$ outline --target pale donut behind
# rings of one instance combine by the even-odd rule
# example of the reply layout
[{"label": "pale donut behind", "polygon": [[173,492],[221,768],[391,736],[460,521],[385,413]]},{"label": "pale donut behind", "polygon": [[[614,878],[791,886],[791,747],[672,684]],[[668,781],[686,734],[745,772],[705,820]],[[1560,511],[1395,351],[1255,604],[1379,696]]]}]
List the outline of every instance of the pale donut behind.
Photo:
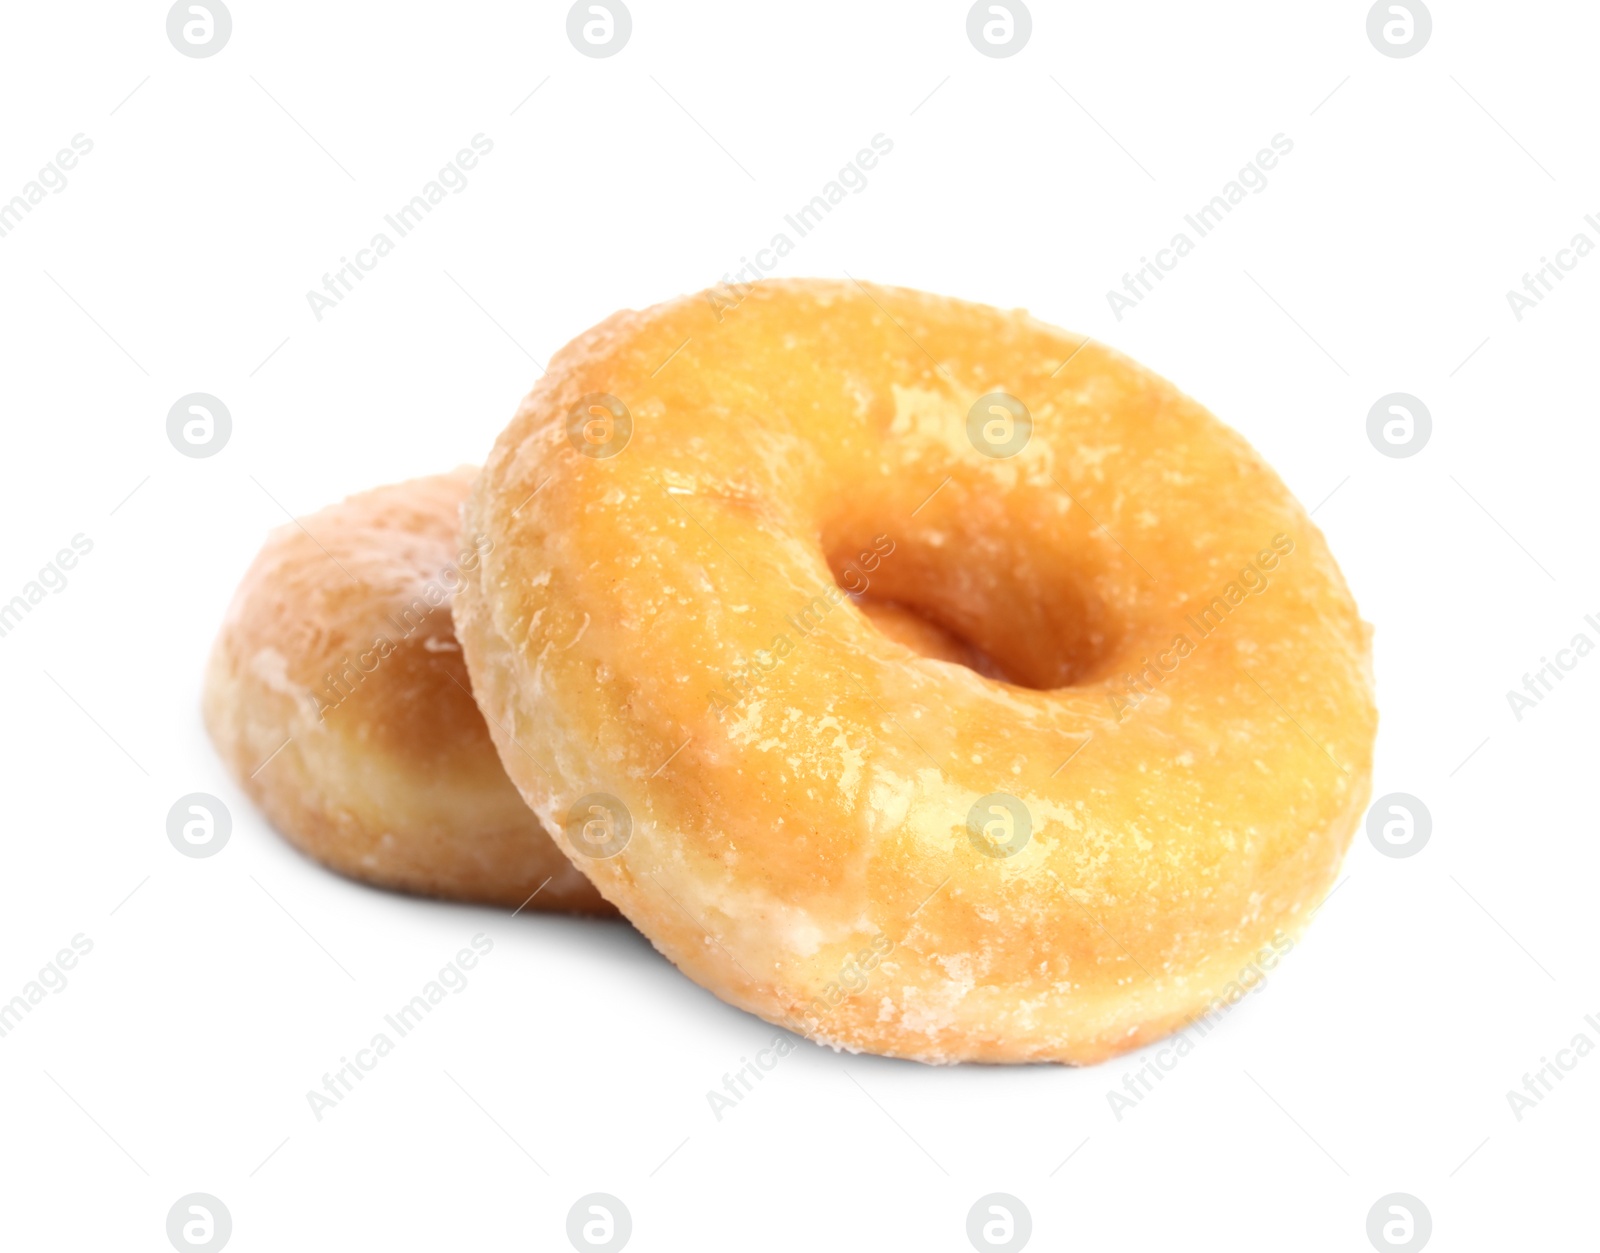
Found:
[{"label": "pale donut behind", "polygon": [[339,873],[379,886],[431,896],[535,909],[611,914],[615,912],[555,845],[507,778],[474,698],[451,619],[451,594],[483,554],[460,538],[459,510],[478,472],[467,466],[450,474],[419,479],[362,493],[271,533],[236,592],[208,664],[203,699],[204,721],[222,758],[272,823],[299,849]]}]

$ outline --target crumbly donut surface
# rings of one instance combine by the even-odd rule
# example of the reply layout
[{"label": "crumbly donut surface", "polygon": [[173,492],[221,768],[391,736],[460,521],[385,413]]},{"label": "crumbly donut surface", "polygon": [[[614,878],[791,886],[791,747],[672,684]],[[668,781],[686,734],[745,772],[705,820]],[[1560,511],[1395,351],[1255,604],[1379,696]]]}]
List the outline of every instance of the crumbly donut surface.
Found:
[{"label": "crumbly donut surface", "polygon": [[[455,602],[456,628],[508,773],[574,860],[665,955],[725,1000],[833,1046],[931,1061],[1099,1061],[1179,1029],[1289,944],[1328,890],[1367,800],[1375,719],[1367,628],[1318,529],[1246,441],[1172,386],[1122,355],[1026,316],[906,290],[806,280],[760,283],[733,307],[722,292],[615,315],[565,348],[502,435],[465,511],[466,531],[492,543]],[[902,605],[993,662],[996,678],[889,640],[845,591]],[[605,858],[574,847],[597,795],[621,802],[632,828],[625,847]],[[968,431],[1007,438],[1006,413],[974,402],[1001,391],[1026,405],[1032,436],[1014,456],[985,456]],[[588,456],[617,433],[605,395],[623,402],[633,429],[616,455]]]},{"label": "crumbly donut surface", "polygon": [[545,884],[528,908],[610,913],[611,909],[551,841],[506,776],[472,695],[448,603],[464,568],[479,559],[475,544],[460,544],[460,507],[477,471],[466,469],[365,492],[273,532],[241,582],[209,660],[202,707],[212,741],[240,784],[286,837],[303,851],[342,874],[381,886],[427,895],[516,906]]}]

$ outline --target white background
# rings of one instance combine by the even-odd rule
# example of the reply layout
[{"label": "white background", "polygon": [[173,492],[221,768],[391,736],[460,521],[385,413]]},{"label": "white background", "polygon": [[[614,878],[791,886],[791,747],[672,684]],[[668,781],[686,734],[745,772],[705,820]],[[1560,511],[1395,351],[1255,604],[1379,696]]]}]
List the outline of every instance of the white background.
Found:
[{"label": "white background", "polygon": [[[581,57],[565,36],[565,4],[234,2],[231,41],[209,60],[176,53],[159,3],[7,4],[0,19],[0,199],[10,199],[79,132],[94,149],[0,244],[0,600],[10,599],[78,532],[94,550],[0,645],[7,814],[0,888],[0,999],[10,999],[78,932],[94,950],[0,1045],[0,1242],[9,1248],[162,1250],[172,1202],[200,1190],[226,1202],[236,1249],[564,1249],[567,1209],[588,1191],[623,1199],[637,1249],[967,1249],[966,1212],[989,1191],[1016,1195],[1033,1214],[1032,1248],[1367,1249],[1367,1211],[1396,1190],[1427,1204],[1438,1249],[1593,1247],[1599,1053],[1518,1122],[1505,1096],[1600,1013],[1594,902],[1595,656],[1518,722],[1504,695],[1600,613],[1594,535],[1596,256],[1517,322],[1504,295],[1600,211],[1592,4],[1434,3],[1431,42],[1409,60],[1375,52],[1362,3],[1034,4],[1031,42],[1008,60],[975,52],[962,3],[632,4],[632,41],[610,60]],[[880,131],[894,150],[779,270],[902,284],[1030,311],[1123,349],[1198,398],[1260,448],[1324,528],[1375,634],[1381,723],[1373,793],[1410,792],[1432,811],[1432,841],[1411,859],[1386,858],[1358,831],[1337,891],[1286,963],[1120,1122],[1106,1097],[1149,1053],[1091,1069],[928,1067],[800,1047],[719,1123],[705,1095],[776,1033],[687,982],[627,927],[424,902],[353,886],[300,857],[265,826],[211,753],[196,712],[202,663],[230,593],[268,528],[358,490],[480,459],[553,350],[607,313],[706,287],[740,264]],[[495,944],[471,980],[319,1124],[305,1097],[478,931]],[[1295,147],[1255,194],[1120,323],[1105,295],[1280,131]],[[304,296],[480,131],[495,147],[455,194],[318,323]],[[223,797],[235,827],[220,855],[186,860],[166,840],[167,809],[193,790]],[[200,390],[226,401],[234,434],[214,458],[180,457],[164,433],[173,400]],[[1413,392],[1434,415],[1429,445],[1404,461],[1378,455],[1364,430],[1375,399]]]}]

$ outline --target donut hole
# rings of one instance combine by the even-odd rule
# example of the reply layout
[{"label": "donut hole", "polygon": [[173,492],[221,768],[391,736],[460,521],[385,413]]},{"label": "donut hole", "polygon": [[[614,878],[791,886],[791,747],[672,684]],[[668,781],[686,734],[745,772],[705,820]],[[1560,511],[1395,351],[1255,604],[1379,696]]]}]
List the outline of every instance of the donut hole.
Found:
[{"label": "donut hole", "polygon": [[990,679],[1036,690],[1053,690],[1091,683],[1103,674],[1124,631],[1109,608],[1089,587],[1087,578],[1072,569],[1067,554],[1024,548],[1011,537],[990,535],[965,545],[947,531],[928,531],[885,538],[836,541],[825,546],[834,579],[881,634],[921,655],[965,666]]},{"label": "donut hole", "polygon": [[895,601],[866,596],[852,596],[855,603],[880,634],[922,656],[965,666],[989,678],[1010,683],[1009,678],[997,662],[979,647],[925,616],[917,610]]}]

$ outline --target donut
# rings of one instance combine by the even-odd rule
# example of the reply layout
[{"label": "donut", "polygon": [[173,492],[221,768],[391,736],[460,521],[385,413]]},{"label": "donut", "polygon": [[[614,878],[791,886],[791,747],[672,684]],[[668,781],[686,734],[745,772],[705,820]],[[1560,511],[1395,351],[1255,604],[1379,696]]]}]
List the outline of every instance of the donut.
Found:
[{"label": "donut", "polygon": [[1164,380],[1112,350],[1019,313],[855,281],[763,281],[733,306],[714,292],[614,315],[564,348],[500,437],[464,511],[466,531],[489,542],[454,603],[458,636],[508,774],[574,861],[671,962],[726,1001],[831,1047],[929,1061],[1094,1063],[1166,1036],[1239,996],[1287,951],[1329,889],[1368,797],[1375,728],[1369,633],[1321,534],[1282,482],[1242,438]]},{"label": "donut", "polygon": [[231,603],[207,665],[201,706],[210,737],[233,776],[279,831],[304,853],[343,875],[375,885],[417,894],[516,907],[594,913],[614,912],[544,832],[507,777],[477,706],[453,628],[449,602],[463,574],[482,558],[477,544],[459,545],[460,508],[477,471],[465,469],[364,492],[273,532],[250,566]]}]

